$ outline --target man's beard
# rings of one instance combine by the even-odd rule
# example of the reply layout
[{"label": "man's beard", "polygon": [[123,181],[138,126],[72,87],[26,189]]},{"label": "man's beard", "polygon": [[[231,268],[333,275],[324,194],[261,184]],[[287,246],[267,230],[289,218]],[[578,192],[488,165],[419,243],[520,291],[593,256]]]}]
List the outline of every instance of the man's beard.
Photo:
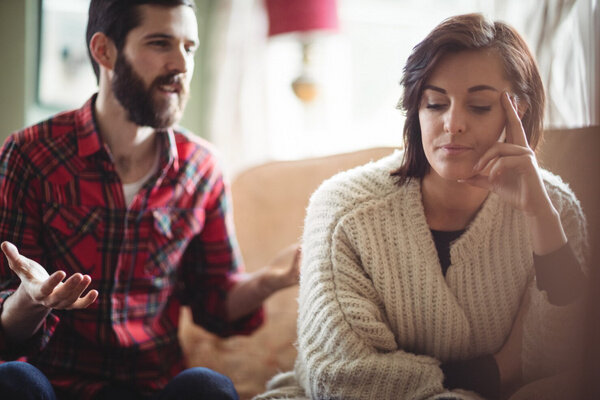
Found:
[{"label": "man's beard", "polygon": [[[146,88],[140,76],[134,71],[132,66],[127,60],[124,54],[119,53],[114,68],[114,76],[112,82],[112,88],[116,98],[126,111],[129,120],[139,126],[148,126],[157,129],[164,129],[172,126],[181,118],[188,96],[186,86],[179,74],[174,73],[159,76]],[[178,82],[181,86],[181,90],[178,94],[178,99],[176,103],[161,99],[155,99],[153,95],[161,85],[168,85]]]}]

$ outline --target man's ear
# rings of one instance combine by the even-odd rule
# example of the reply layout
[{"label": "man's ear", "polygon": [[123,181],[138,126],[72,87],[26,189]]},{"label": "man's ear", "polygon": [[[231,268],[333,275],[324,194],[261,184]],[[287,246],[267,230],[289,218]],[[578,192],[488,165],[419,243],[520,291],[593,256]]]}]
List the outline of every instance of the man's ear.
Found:
[{"label": "man's ear", "polygon": [[89,46],[91,55],[98,64],[112,71],[116,60],[117,52],[114,42],[103,33],[101,32],[96,32],[91,38]]}]

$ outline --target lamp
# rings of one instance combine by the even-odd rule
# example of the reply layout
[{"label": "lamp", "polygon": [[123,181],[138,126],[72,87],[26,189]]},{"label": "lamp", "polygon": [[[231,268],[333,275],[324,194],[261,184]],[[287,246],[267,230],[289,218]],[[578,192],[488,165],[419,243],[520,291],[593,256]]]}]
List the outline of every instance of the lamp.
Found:
[{"label": "lamp", "polygon": [[300,75],[292,82],[292,87],[297,97],[305,103],[311,102],[318,95],[318,84],[310,72],[311,54],[315,31],[334,31],[338,29],[338,21],[336,0],[265,0],[269,24],[269,36],[295,32],[299,34],[302,45],[302,66]]}]

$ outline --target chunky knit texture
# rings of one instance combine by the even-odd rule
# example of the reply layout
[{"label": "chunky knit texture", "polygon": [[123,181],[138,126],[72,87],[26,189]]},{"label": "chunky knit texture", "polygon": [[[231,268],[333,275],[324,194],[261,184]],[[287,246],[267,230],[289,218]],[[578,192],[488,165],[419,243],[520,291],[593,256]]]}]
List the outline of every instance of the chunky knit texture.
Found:
[{"label": "chunky knit texture", "polygon": [[[270,384],[270,391],[257,399],[293,398],[334,399],[433,399],[449,395],[459,399],[479,399],[476,394],[464,391],[449,392],[444,389],[440,362],[467,359],[499,351],[508,335],[524,294],[533,296],[527,318],[523,355],[532,362],[525,362],[525,376],[536,377],[555,372],[562,362],[560,351],[548,353],[569,339],[563,328],[573,324],[573,307],[553,307],[535,286],[531,243],[524,215],[491,193],[465,232],[451,247],[451,265],[445,278],[442,273],[432,236],[424,215],[419,181],[414,179],[400,188],[389,173],[400,165],[402,154],[398,152],[392,156],[340,174],[325,182],[312,197],[308,208],[303,239],[303,256],[299,300],[298,337],[298,355],[294,372],[275,377]],[[571,246],[583,266],[586,238],[585,221],[579,205],[569,188],[555,176],[543,170],[543,177],[553,202],[560,213]]]}]

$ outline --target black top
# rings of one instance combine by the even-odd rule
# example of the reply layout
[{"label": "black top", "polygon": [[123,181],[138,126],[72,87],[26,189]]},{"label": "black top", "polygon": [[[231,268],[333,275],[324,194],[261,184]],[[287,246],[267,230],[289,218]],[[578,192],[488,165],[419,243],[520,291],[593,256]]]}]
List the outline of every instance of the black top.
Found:
[{"label": "black top", "polygon": [[450,245],[463,234],[466,230],[450,231],[442,231],[430,229],[432,234],[434,242],[437,250],[443,275],[445,276],[449,267],[451,263],[450,254]]}]

